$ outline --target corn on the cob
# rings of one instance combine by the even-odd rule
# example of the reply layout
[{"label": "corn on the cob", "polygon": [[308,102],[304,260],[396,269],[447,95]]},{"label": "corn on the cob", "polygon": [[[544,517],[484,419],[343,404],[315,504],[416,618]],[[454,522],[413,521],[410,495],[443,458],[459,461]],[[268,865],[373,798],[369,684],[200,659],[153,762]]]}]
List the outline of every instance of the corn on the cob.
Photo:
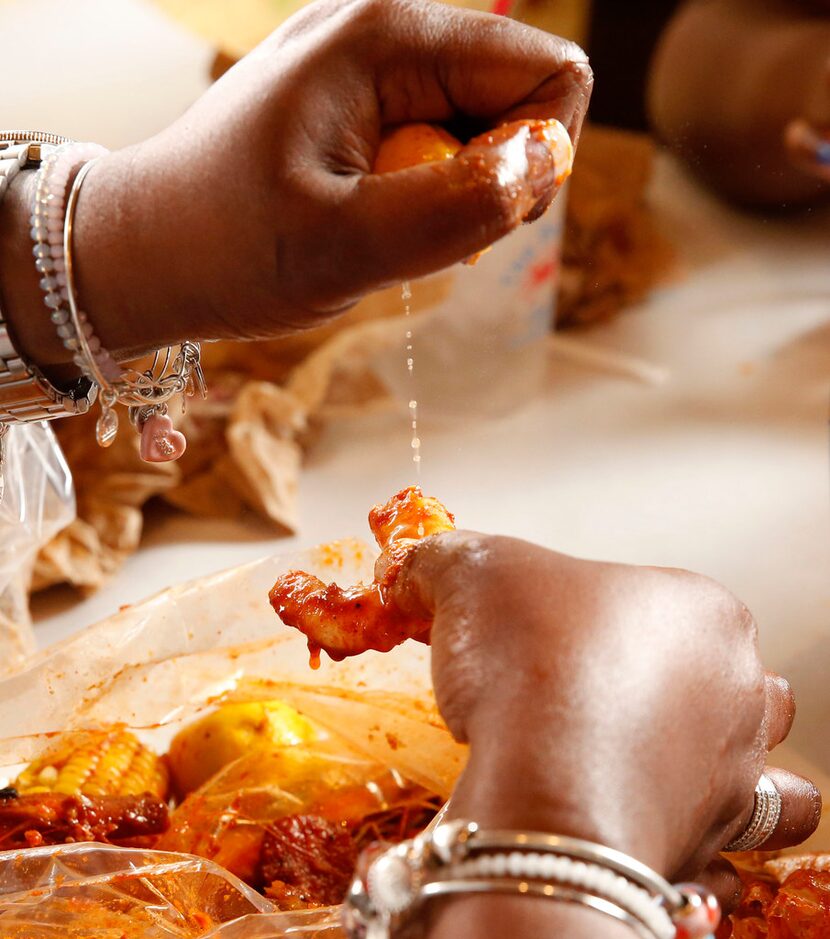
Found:
[{"label": "corn on the cob", "polygon": [[144,745],[132,734],[123,730],[114,730],[107,733],[65,737],[21,773],[14,786],[21,795],[54,792],[67,795],[83,794],[90,796],[152,794],[162,799],[168,798],[169,776],[166,763]]}]

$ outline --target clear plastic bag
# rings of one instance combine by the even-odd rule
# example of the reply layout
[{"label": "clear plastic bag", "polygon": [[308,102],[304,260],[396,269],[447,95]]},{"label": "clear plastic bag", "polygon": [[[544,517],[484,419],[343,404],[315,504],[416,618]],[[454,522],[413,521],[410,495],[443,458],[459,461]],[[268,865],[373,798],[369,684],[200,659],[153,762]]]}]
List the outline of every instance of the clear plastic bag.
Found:
[{"label": "clear plastic bag", "polygon": [[51,939],[58,934],[65,939],[184,939],[277,939],[297,935],[330,939],[340,935],[337,910],[325,909],[292,914],[276,914],[272,904],[219,866],[202,858],[152,851],[83,844],[35,848],[20,853],[0,853],[0,934],[6,939]]},{"label": "clear plastic bag", "polygon": [[[285,701],[325,731],[322,740],[275,759],[289,764],[274,773],[260,752],[241,757],[197,791],[193,820],[209,837],[223,836],[229,815],[238,829],[273,833],[275,822],[303,813],[329,820],[344,810],[342,801],[327,814],[328,799],[355,798],[366,811],[355,841],[372,835],[398,797],[407,808],[423,797],[417,786],[440,798],[447,798],[467,757],[440,719],[431,694],[428,649],[409,642],[387,654],[371,653],[339,663],[325,661],[319,671],[310,670],[305,636],[282,625],[268,603],[268,591],[278,575],[296,567],[347,584],[371,577],[375,552],[360,542],[348,541],[305,552],[272,557],[173,588],[132,607],[33,657],[25,668],[0,683],[0,778],[13,779],[19,765],[46,749],[55,733],[101,729],[117,724],[131,728],[159,752],[167,750],[173,732],[202,711],[226,702]],[[178,830],[160,843],[176,854],[88,845],[0,853],[0,936],[35,939],[60,932],[66,939],[215,936],[224,939],[278,939],[294,935],[317,939],[341,938],[338,907],[283,913],[216,864],[183,853],[204,849],[200,841],[176,840]],[[170,872],[157,884],[153,864],[177,863],[175,877],[192,878],[194,870],[209,873],[202,895],[211,897],[221,882],[261,905],[240,918],[206,923],[201,933],[169,925],[184,885],[172,884]],[[114,897],[124,904],[123,871],[134,867],[159,890],[159,921],[109,933],[85,922],[86,899]],[[52,917],[51,932],[35,932],[36,916]],[[135,922],[146,924],[145,909],[132,905]],[[376,813],[378,792],[384,796],[380,822]],[[70,875],[57,890],[55,878],[68,870]],[[36,905],[32,899],[45,883],[48,889]],[[12,878],[20,898],[10,905]],[[75,896],[75,911],[63,901]]]},{"label": "clear plastic bag", "polygon": [[462,767],[467,751],[455,743],[438,715],[431,692],[429,649],[411,642],[384,654],[370,653],[337,663],[326,660],[318,671],[310,670],[305,636],[282,625],[269,604],[268,593],[277,576],[291,569],[305,569],[324,579],[350,583],[371,578],[375,551],[359,541],[347,541],[317,549],[267,558],[170,589],[130,607],[33,657],[27,667],[0,683],[0,769],[34,759],[55,733],[123,725],[133,729],[148,729],[165,744],[164,728],[220,701],[265,701],[279,698],[350,743],[367,756],[440,795],[448,796]]},{"label": "clear plastic bag", "polygon": [[72,521],[75,515],[75,501],[71,475],[51,428],[45,423],[10,426],[3,439],[3,495],[0,504],[0,676],[14,670],[35,647],[28,604],[28,590],[32,566],[38,550],[59,531]]},{"label": "clear plastic bag", "polygon": [[415,835],[431,822],[441,807],[441,798],[409,781],[338,737],[331,735],[310,744],[251,749],[192,793],[171,813],[170,827],[154,845],[160,850],[199,855],[222,865],[244,881],[263,890],[283,910],[296,910],[307,903],[338,904],[346,891],[360,851],[375,841],[401,840]]}]

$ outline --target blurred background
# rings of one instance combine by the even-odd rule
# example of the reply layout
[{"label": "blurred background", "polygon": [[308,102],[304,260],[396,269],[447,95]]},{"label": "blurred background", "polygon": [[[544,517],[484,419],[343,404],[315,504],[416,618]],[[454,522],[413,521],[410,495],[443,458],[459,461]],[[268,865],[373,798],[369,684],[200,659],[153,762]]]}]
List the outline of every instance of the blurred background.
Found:
[{"label": "blurred background", "polygon": [[[248,51],[303,4],[302,0],[117,0],[34,0],[28,4],[15,0],[0,0],[3,54],[12,64],[25,69],[36,35],[40,61],[39,87],[4,102],[4,115],[8,125],[38,118],[44,126],[67,125],[67,133],[96,140],[106,131],[108,146],[121,146],[138,140],[165,124],[164,115],[173,115],[191,100],[209,76]],[[598,121],[643,129],[645,125],[644,94],[647,65],[657,38],[678,4],[673,0],[648,0],[626,5],[600,0],[540,0],[457,0],[456,6],[505,13],[588,46],[595,60],[601,58],[607,80],[596,90],[593,108]],[[102,123],[101,102],[111,100],[140,75],[148,93],[133,99],[118,122],[116,114],[108,114]],[[80,98],[68,114],[64,100],[54,94],[55,79]],[[166,100],[148,107],[154,87],[165,88]]]}]

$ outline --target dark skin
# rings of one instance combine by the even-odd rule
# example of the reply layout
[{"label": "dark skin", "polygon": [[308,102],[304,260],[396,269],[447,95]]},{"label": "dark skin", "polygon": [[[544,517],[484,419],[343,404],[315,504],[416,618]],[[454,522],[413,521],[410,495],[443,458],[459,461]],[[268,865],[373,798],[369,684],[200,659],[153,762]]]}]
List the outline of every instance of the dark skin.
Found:
[{"label": "dark skin", "polygon": [[776,209],[808,206],[830,197],[830,169],[815,160],[815,147],[830,131],[830,4],[825,0],[689,0],[664,32],[653,63],[649,94],[652,119],[659,136],[704,180],[732,200],[751,207]]},{"label": "dark skin", "polygon": [[[590,95],[592,76],[584,53],[575,45],[504,18],[456,10],[422,0],[327,0],[306,8],[215,84],[178,122],[152,140],[102,159],[88,176],[79,204],[75,250],[81,300],[106,348],[122,352],[161,345],[184,338],[256,338],[277,336],[323,323],[374,289],[431,273],[474,254],[544,209],[554,193],[555,169],[546,146],[530,140],[525,164],[504,183],[505,147],[469,147],[459,159],[382,176],[370,173],[382,129],[405,121],[462,122],[474,132],[517,117],[557,117],[577,139]],[[23,351],[44,367],[59,365],[67,358],[45,318],[27,243],[29,192],[17,185],[3,206],[0,233],[5,308]]]},{"label": "dark skin", "polygon": [[[763,672],[758,654],[756,627],[747,609],[719,584],[689,572],[582,561],[513,539],[458,532],[427,539],[403,572],[395,600],[413,613],[435,615],[432,633],[433,675],[438,704],[454,736],[471,744],[471,760],[453,795],[452,813],[489,826],[564,833],[593,840],[632,854],[672,880],[703,879],[729,904],[740,886],[717,853],[745,827],[752,810],[754,788],[770,750],[787,736],[795,712],[791,692],[783,678]],[[492,925],[500,920],[513,935],[621,936],[630,932],[597,914],[551,903],[490,897],[455,901],[436,914],[429,939],[468,939],[501,934]],[[766,848],[796,844],[816,829],[821,797],[809,782],[779,769],[769,771],[785,801],[781,822]]]}]

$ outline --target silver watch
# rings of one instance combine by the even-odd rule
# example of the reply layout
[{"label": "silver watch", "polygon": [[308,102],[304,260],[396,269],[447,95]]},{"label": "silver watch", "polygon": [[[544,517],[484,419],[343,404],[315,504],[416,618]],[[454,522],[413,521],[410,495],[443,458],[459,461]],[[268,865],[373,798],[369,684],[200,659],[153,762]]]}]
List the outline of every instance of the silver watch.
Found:
[{"label": "silver watch", "polygon": [[[19,423],[48,420],[64,416],[85,413],[97,395],[97,386],[84,377],[65,390],[58,389],[47,380],[38,369],[23,359],[15,348],[0,306],[0,424]],[[0,202],[7,191],[11,183],[21,170],[38,168],[43,157],[54,147],[70,141],[57,135],[34,131],[0,132]]]}]

